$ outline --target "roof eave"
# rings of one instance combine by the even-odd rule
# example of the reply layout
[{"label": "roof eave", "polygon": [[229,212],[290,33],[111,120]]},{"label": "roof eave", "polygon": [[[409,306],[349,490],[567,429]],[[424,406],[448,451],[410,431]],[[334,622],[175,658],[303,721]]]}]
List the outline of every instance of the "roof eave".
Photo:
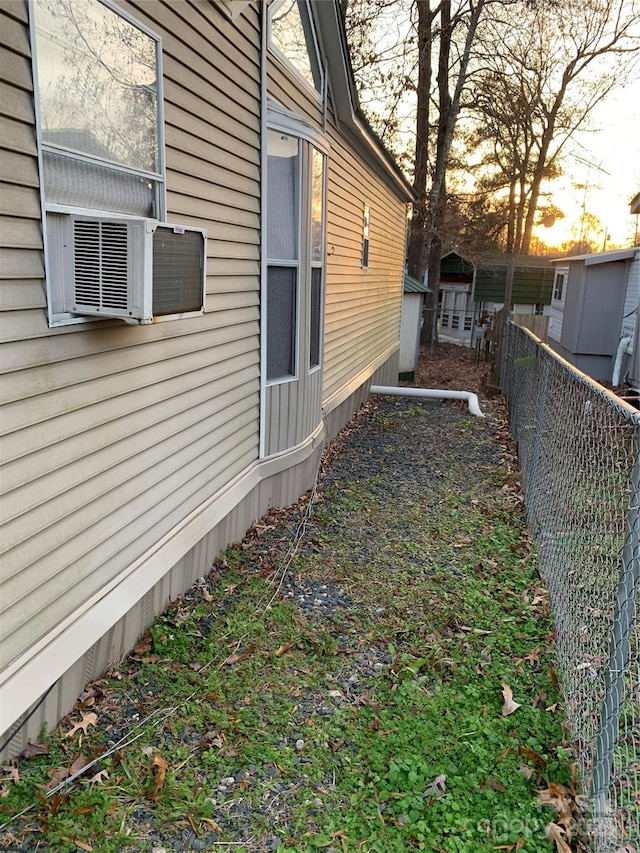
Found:
[{"label": "roof eave", "polygon": [[551,263],[565,265],[574,262],[584,262],[584,266],[591,266],[605,263],[633,259],[640,251],[640,247],[633,247],[628,249],[614,250],[602,253],[589,253],[580,255],[568,256],[551,261]]}]

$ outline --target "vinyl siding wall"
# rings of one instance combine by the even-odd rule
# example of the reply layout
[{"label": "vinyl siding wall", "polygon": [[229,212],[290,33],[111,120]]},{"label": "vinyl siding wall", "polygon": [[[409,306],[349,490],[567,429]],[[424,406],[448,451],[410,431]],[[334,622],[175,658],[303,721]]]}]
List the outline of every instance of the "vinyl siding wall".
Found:
[{"label": "vinyl siding wall", "polygon": [[4,316],[3,324],[11,328],[11,334],[19,334],[21,329],[29,327],[30,316],[41,314],[46,305],[43,283],[42,233],[40,218],[39,182],[33,111],[32,79],[26,3],[3,0],[0,4],[0,119],[2,126],[0,137],[0,308]]},{"label": "vinyl siding wall", "polygon": [[1,396],[2,458],[0,513],[4,522],[0,601],[2,609],[1,667],[7,665],[78,609],[257,458],[259,375],[260,78],[258,9],[254,4],[232,23],[213,3],[151,1],[122,5],[163,38],[168,220],[209,229],[206,314],[201,318],[131,328],[115,320],[49,329],[47,324],[28,26],[26,3],[10,1],[0,5],[0,105],[3,112],[0,269],[2,324]]},{"label": "vinyl siding wall", "polygon": [[[323,396],[325,410],[332,407],[332,401],[340,399],[342,390],[349,387],[355,376],[361,376],[363,381],[391,355],[399,352],[401,310],[405,246],[406,206],[388,186],[367,166],[345,139],[331,129],[331,156],[329,166],[329,187],[327,233],[328,266],[325,314],[325,350]],[[366,204],[371,208],[369,266],[367,270],[361,268],[363,211]]]}]

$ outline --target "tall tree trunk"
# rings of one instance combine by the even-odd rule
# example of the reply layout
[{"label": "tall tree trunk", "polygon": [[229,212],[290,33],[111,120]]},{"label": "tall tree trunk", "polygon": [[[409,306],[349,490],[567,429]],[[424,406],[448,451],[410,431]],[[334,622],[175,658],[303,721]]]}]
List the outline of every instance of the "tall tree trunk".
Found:
[{"label": "tall tree trunk", "polygon": [[417,0],[418,22],[418,48],[419,52],[416,129],[416,147],[413,190],[416,198],[413,208],[408,246],[407,259],[408,273],[422,282],[425,272],[423,260],[427,223],[427,186],[429,157],[428,147],[430,127],[429,118],[429,109],[432,69],[431,64],[432,15],[429,0]]},{"label": "tall tree trunk", "polygon": [[[436,149],[436,159],[429,198],[429,207],[425,242],[423,247],[422,268],[429,267],[429,285],[432,292],[427,295],[427,317],[435,318],[437,308],[442,242],[441,238],[446,209],[446,173],[455,129],[460,109],[460,100],[467,78],[471,49],[482,13],[487,0],[479,0],[470,6],[464,47],[459,57],[457,73],[453,96],[450,91],[450,57],[453,32],[456,22],[451,17],[451,0],[440,0],[440,17],[441,23],[438,76],[439,119]],[[427,343],[435,338],[435,321],[430,328],[423,324],[421,343]],[[434,239],[437,234],[440,239]]]},{"label": "tall tree trunk", "polygon": [[516,220],[516,179],[512,178],[510,183],[508,216],[506,245],[505,249],[507,253],[512,252],[516,242],[515,224]]},{"label": "tall tree trunk", "polygon": [[453,114],[453,103],[449,88],[450,57],[452,36],[451,5],[450,0],[442,0],[440,7],[441,26],[437,77],[439,114],[436,148],[436,160],[433,180],[429,197],[427,236],[424,247],[423,263],[428,269],[428,280],[431,291],[427,296],[425,321],[422,328],[421,341],[424,345],[434,340],[436,336],[436,311],[439,300],[439,285],[442,244],[441,234],[445,216],[446,200],[446,171],[453,129],[455,125],[455,118]]}]

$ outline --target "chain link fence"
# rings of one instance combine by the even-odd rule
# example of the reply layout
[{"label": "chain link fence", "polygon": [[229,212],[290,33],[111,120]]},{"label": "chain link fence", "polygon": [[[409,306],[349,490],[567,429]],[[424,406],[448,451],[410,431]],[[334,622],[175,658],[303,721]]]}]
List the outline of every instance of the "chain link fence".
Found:
[{"label": "chain link fence", "polygon": [[538,552],[551,603],[557,634],[557,665],[574,743],[581,795],[584,799],[587,842],[595,853],[640,853],[640,627],[638,617],[638,593],[640,582],[640,413],[568,364],[530,332],[510,322],[505,325],[500,357],[501,388],[508,402],[511,430],[518,444],[528,521]]}]

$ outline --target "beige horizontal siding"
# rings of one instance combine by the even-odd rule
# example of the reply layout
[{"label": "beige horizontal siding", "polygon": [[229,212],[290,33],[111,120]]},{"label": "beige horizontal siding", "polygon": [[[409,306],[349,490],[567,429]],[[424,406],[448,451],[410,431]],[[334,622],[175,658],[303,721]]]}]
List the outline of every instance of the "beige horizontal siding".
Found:
[{"label": "beige horizontal siding", "polygon": [[[187,453],[200,456],[199,450],[210,451],[204,439],[211,428],[229,421],[235,422],[240,428],[243,411],[248,418],[251,410],[250,402],[235,399],[228,388],[226,394],[215,395],[215,383],[209,383],[209,389],[214,397],[218,396],[221,407],[216,417],[212,419],[205,403],[199,402],[191,408],[153,426],[147,430],[129,435],[123,447],[110,443],[104,448],[91,455],[91,473],[82,470],[85,460],[69,462],[69,480],[65,491],[52,506],[48,501],[56,495],[56,485],[53,477],[41,477],[39,469],[31,467],[34,478],[3,498],[3,512],[6,524],[2,542],[3,553],[12,554],[11,560],[21,563],[18,552],[26,556],[21,564],[27,572],[30,562],[48,553],[51,548],[63,544],[76,530],[73,520],[74,514],[81,511],[88,522],[101,495],[100,488],[107,496],[124,478],[131,483],[131,492],[142,495],[143,483],[133,482],[164,459],[168,446],[175,432],[189,430],[191,441]],[[22,514],[29,512],[33,522],[49,532],[45,543],[25,538]],[[248,368],[245,372],[246,381],[251,381]],[[177,462],[177,455],[171,455],[172,462]],[[117,432],[120,425],[116,422],[114,426]],[[154,444],[147,440],[154,437]]]},{"label": "beige horizontal siding", "polygon": [[38,167],[34,149],[33,154],[26,154],[22,152],[10,150],[0,150],[0,182],[5,182],[9,184],[17,184],[23,186],[39,187]]},{"label": "beige horizontal siding", "polygon": [[3,146],[17,153],[21,153],[33,156],[37,156],[37,151],[34,128],[23,122],[4,117],[2,118],[2,133],[1,140]]},{"label": "beige horizontal siding", "polygon": [[[4,116],[16,121],[25,123],[31,126],[32,118],[33,104],[31,94],[28,90],[23,90],[17,87],[17,81],[5,82],[0,77],[0,108]],[[3,120],[2,135],[0,138],[4,141],[8,138],[8,127]],[[3,55],[7,55],[4,50]]]},{"label": "beige horizontal siding", "polygon": [[[381,179],[372,174],[363,161],[334,129],[331,133],[331,153],[329,165],[329,194],[327,216],[327,239],[328,259],[325,316],[325,350],[323,399],[327,400],[349,382],[352,377],[368,369],[385,353],[399,346],[406,207]],[[361,269],[362,219],[364,204],[371,207],[369,266],[367,270]]]},{"label": "beige horizontal siding", "polygon": [[168,213],[168,219],[174,219],[180,215],[188,216],[203,223],[209,223],[211,232],[219,221],[228,224],[233,224],[235,216],[239,225],[250,228],[259,227],[259,213],[250,211],[243,211],[228,204],[231,200],[227,198],[227,204],[216,204],[207,199],[197,198],[169,190],[167,195]]},{"label": "beige horizontal siding", "polygon": [[21,217],[36,219],[40,222],[41,216],[41,212],[39,192],[32,187],[18,185],[5,183],[0,183],[0,215],[14,217],[18,211]]},{"label": "beige horizontal siding", "polygon": [[18,218],[6,216],[0,216],[0,243],[6,246],[18,249],[33,248],[40,251],[42,245],[42,235],[40,222],[32,219],[24,218]]},{"label": "beige horizontal siding", "polygon": [[39,220],[40,206],[37,188],[39,184],[33,113],[26,4],[17,2],[5,5],[0,11],[0,29],[2,33],[0,51],[0,109],[2,129],[0,136],[0,221],[0,303],[3,313],[0,317],[0,337],[16,335],[16,330],[24,328],[26,316],[32,317],[35,312],[41,314],[44,304],[44,290],[40,282],[43,274],[42,245],[42,233]]},{"label": "beige horizontal siding", "polygon": [[250,8],[233,23],[211,3],[149,1],[125,4],[127,10],[162,37],[165,99],[168,221],[208,229],[206,314],[198,318],[130,328],[118,321],[90,322],[50,329],[46,317],[40,205],[31,83],[26,3],[0,5],[0,113],[10,114],[0,145],[0,175],[9,191],[0,201],[0,332],[3,345],[0,375],[2,454],[0,510],[3,520],[0,595],[3,630],[0,658],[5,665],[74,612],[257,458],[259,397],[260,85],[258,7]]},{"label": "beige horizontal siding", "polygon": [[[245,138],[235,139],[218,128],[217,124],[213,126],[199,116],[183,110],[179,104],[171,104],[166,119],[167,146],[177,150],[195,151],[202,152],[202,158],[208,161],[218,162],[221,168],[235,162],[236,168],[241,167],[242,174],[246,174],[248,164],[259,165],[259,152],[255,148],[255,141],[246,130],[244,136],[250,138],[247,142]],[[196,137],[197,141],[195,145],[187,140],[184,144],[179,136],[177,143],[175,134],[186,133],[191,137]],[[211,145],[215,150],[211,152]]]},{"label": "beige horizontal siding", "polygon": [[270,98],[298,115],[309,118],[317,127],[321,127],[323,111],[319,98],[314,95],[314,90],[299,80],[287,66],[269,51],[267,66],[267,93]]},{"label": "beige horizontal siding", "polygon": [[22,280],[19,287],[10,286],[5,283],[0,283],[0,312],[21,311],[29,311],[34,308],[43,309],[46,307],[46,299],[44,285],[41,280]]},{"label": "beige horizontal siding", "polygon": [[[235,352],[237,346],[243,351],[255,333],[257,327],[253,324],[247,329],[236,325],[200,336],[190,336],[161,342],[158,346],[139,347],[140,355],[134,350],[114,354],[111,370],[105,367],[103,358],[84,361],[89,379],[78,376],[77,365],[70,363],[61,364],[53,383],[50,369],[42,368],[28,371],[28,375],[23,377],[20,372],[0,378],[0,387],[6,395],[1,427],[3,437],[8,441],[11,434],[62,415],[72,415],[123,394],[135,394],[159,385],[158,395],[163,395],[163,384],[175,377],[184,377],[185,381],[199,370],[224,360]],[[55,397],[46,393],[51,389],[53,384],[56,390]],[[151,357],[155,351],[159,359],[154,362]],[[90,412],[85,412],[86,418],[90,418]]]},{"label": "beige horizontal siding", "polygon": [[[49,552],[40,562],[30,562],[30,573],[23,572],[19,603],[2,614],[3,624],[3,653],[0,663],[4,667],[33,637],[32,621],[36,618],[41,630],[56,624],[90,596],[92,583],[100,590],[97,580],[101,567],[114,560],[126,566],[140,554],[140,536],[156,541],[184,517],[181,507],[187,502],[201,504],[211,492],[212,481],[219,489],[225,482],[222,476],[212,479],[227,463],[232,451],[236,451],[239,464],[244,468],[253,458],[253,428],[251,424],[235,430],[235,435],[221,441],[216,450],[203,455],[201,442],[194,447],[195,458],[190,459],[184,454],[174,459],[182,465],[178,472],[171,472],[163,479],[160,491],[154,484],[155,498],[147,498],[142,515],[123,527],[124,518],[114,511],[119,503],[115,498],[100,500],[89,507],[92,538],[90,545],[78,538],[64,540],[54,552]],[[138,484],[120,484],[119,492],[125,500],[130,500],[132,490],[138,488]],[[155,479],[152,471],[138,477],[150,488]],[[54,576],[51,572],[51,561],[53,557],[62,568]],[[184,472],[190,475],[187,482],[183,482]],[[24,589],[30,589],[31,595],[26,596]]]},{"label": "beige horizontal siding", "polygon": [[[167,184],[169,192],[174,192],[194,198],[202,198],[202,192],[206,190],[206,202],[223,204],[229,201],[229,185],[213,183],[204,176],[192,173],[188,174],[177,172],[172,169],[167,178]],[[240,209],[259,214],[259,199],[255,196],[243,191],[242,187],[238,189],[234,188],[234,200],[238,205]],[[221,170],[217,176],[218,180],[223,181]],[[238,183],[243,184],[243,178],[238,175]]]},{"label": "beige horizontal siding", "polygon": [[[167,149],[176,152],[188,152],[194,157],[194,151],[198,151],[198,156],[203,163],[215,163],[219,168],[234,171],[238,170],[239,158],[242,162],[242,173],[246,179],[258,180],[260,172],[259,155],[255,148],[253,141],[249,143],[241,143],[236,139],[236,145],[232,148],[228,139],[222,133],[218,136],[228,147],[217,146],[211,137],[211,133],[204,122],[198,123],[190,120],[188,130],[183,127],[168,123],[165,128],[165,140]],[[178,106],[173,111],[172,118],[179,120],[180,114]],[[202,130],[202,135],[198,135],[198,130]]]},{"label": "beige horizontal siding", "polygon": [[25,11],[26,5],[22,0],[16,0],[15,5],[11,3],[5,5],[0,12],[2,16],[2,44],[9,50],[17,54],[24,56],[30,56],[29,37],[27,19]]}]

